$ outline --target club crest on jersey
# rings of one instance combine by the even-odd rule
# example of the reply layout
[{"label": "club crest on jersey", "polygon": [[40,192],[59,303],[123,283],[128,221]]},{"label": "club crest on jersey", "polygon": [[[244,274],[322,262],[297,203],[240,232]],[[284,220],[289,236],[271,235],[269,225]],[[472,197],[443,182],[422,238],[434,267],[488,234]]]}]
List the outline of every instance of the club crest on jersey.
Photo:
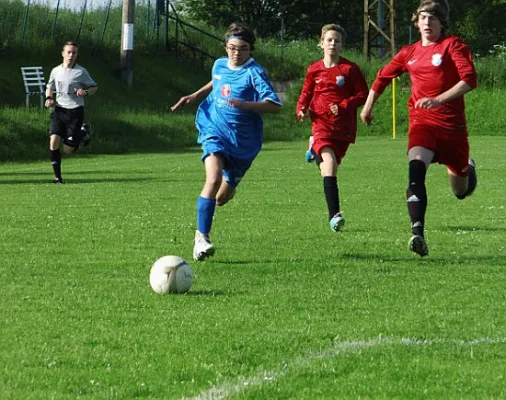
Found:
[{"label": "club crest on jersey", "polygon": [[436,67],[441,65],[442,63],[442,55],[437,53],[432,56],[432,65],[436,66]]},{"label": "club crest on jersey", "polygon": [[229,97],[231,94],[231,89],[230,85],[226,84],[221,87],[221,95],[224,97]]},{"label": "club crest on jersey", "polygon": [[345,80],[344,76],[340,75],[336,77],[336,84],[339,86],[343,86],[345,82]]}]

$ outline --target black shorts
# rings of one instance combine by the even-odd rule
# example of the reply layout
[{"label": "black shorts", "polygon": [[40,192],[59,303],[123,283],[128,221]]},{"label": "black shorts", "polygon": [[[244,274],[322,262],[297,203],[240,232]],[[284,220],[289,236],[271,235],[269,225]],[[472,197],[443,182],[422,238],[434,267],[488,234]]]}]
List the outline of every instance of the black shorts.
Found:
[{"label": "black shorts", "polygon": [[57,135],[61,137],[66,145],[72,147],[78,147],[83,137],[83,133],[81,132],[81,128],[84,118],[84,107],[80,107],[73,109],[67,109],[60,107],[55,107],[54,113],[51,113],[50,128],[49,135]]}]

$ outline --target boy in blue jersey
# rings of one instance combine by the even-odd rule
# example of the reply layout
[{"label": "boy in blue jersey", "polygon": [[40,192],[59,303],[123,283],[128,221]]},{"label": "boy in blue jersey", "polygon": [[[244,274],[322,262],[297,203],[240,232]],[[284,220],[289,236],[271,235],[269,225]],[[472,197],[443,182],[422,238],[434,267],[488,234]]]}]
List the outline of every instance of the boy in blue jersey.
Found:
[{"label": "boy in blue jersey", "polygon": [[256,39],[253,31],[245,25],[234,23],[229,26],[225,39],[225,47],[228,57],[222,57],[215,61],[212,70],[212,80],[197,91],[180,99],[170,110],[175,111],[207,95],[199,107],[196,116],[196,125],[199,131],[198,142],[202,146],[203,154],[201,158],[205,166],[206,180],[197,202],[197,228],[193,256],[195,261],[200,261],[214,254],[215,249],[209,237],[216,205],[222,206],[232,199],[238,185],[261,149],[263,134],[263,124],[261,113],[279,113],[281,104],[269,81],[266,72],[251,56]]}]

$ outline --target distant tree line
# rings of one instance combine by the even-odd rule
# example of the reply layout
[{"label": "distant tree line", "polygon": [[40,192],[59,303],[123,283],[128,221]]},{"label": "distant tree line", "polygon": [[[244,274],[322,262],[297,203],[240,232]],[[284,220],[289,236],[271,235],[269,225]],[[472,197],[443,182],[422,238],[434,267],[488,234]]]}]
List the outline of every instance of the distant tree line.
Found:
[{"label": "distant tree line", "polygon": [[[255,28],[261,37],[273,37],[280,35],[282,21],[284,26],[284,38],[291,39],[318,37],[322,25],[328,23],[340,23],[348,32],[348,44],[360,47],[363,41],[363,22],[364,0],[177,0],[177,6],[193,19],[201,21],[212,26],[226,26],[232,21],[242,21]],[[450,33],[459,35],[467,42],[474,52],[486,53],[494,44],[503,44],[506,40],[506,25],[504,21],[506,14],[506,0],[449,0],[450,8]],[[419,0],[396,0],[395,4],[396,12],[396,41],[399,46],[418,39],[418,33],[411,23],[411,16],[419,4]]]}]

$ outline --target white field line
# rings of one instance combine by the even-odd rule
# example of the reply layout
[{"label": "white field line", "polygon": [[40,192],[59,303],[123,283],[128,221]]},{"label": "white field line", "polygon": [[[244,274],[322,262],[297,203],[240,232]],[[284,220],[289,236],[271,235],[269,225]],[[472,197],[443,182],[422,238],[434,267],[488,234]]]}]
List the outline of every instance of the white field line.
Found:
[{"label": "white field line", "polygon": [[492,338],[488,337],[466,340],[430,339],[400,338],[385,338],[379,337],[374,339],[364,340],[339,342],[328,348],[318,352],[308,354],[307,356],[296,359],[289,364],[285,362],[279,368],[275,368],[268,371],[263,370],[252,376],[246,377],[239,377],[233,381],[225,382],[218,386],[214,386],[207,390],[203,391],[195,397],[183,397],[182,400],[218,400],[225,399],[229,396],[244,392],[251,387],[274,381],[286,375],[290,372],[296,372],[297,370],[310,365],[313,361],[337,357],[341,354],[369,348],[385,346],[428,346],[438,344],[447,344],[461,346],[468,346],[506,343],[506,338]]}]

